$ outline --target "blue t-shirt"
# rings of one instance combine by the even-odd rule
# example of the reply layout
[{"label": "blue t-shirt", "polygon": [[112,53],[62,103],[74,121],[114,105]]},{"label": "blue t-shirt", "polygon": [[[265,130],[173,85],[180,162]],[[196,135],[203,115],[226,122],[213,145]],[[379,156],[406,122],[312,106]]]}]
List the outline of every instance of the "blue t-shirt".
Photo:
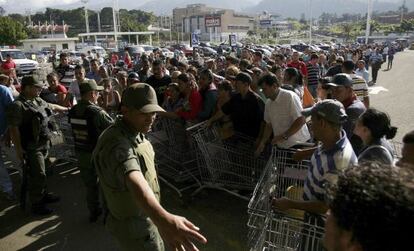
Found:
[{"label": "blue t-shirt", "polygon": [[7,127],[6,114],[6,109],[13,101],[13,97],[11,92],[10,89],[2,85],[0,85],[0,135],[3,135],[5,132]]}]

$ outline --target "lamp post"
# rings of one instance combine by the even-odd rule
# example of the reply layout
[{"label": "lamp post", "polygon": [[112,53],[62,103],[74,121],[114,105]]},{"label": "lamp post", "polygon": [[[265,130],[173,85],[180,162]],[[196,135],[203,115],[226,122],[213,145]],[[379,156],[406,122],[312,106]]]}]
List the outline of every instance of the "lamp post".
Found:
[{"label": "lamp post", "polygon": [[372,7],[373,2],[372,0],[368,0],[367,15],[366,31],[365,44],[368,44],[369,36],[370,36],[371,22],[370,23],[371,19],[371,15],[373,6]]},{"label": "lamp post", "polygon": [[[88,16],[87,3],[90,1],[88,0],[81,0],[81,1],[84,5],[85,18],[86,32],[88,34],[90,33],[89,26]],[[87,37],[89,38],[89,34]]]},{"label": "lamp post", "polygon": [[117,0],[113,0],[113,9],[112,7],[113,13],[113,17],[114,33],[115,48],[117,51],[118,47],[117,32],[117,25],[116,10],[115,10],[117,6]]},{"label": "lamp post", "polygon": [[310,12],[309,19],[310,17],[309,22],[309,45],[313,44],[312,43],[312,18],[313,20],[312,14],[313,16],[312,9],[312,0],[309,0],[309,7],[310,11],[309,9]]}]

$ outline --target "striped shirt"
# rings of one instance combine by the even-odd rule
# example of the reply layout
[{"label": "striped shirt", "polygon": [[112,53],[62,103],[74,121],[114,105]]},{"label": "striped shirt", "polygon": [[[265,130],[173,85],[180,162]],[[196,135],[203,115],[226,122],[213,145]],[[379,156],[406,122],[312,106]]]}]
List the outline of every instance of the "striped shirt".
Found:
[{"label": "striped shirt", "polygon": [[318,64],[314,65],[310,64],[307,64],[308,78],[308,85],[316,85],[318,84],[318,80],[321,74],[320,73],[320,68]]},{"label": "striped shirt", "polygon": [[351,76],[353,82],[353,86],[352,87],[358,99],[363,102],[365,97],[368,97],[368,86],[365,80],[361,77],[355,74],[354,74],[349,75]]},{"label": "striped shirt", "polygon": [[323,149],[320,145],[311,158],[312,165],[310,167],[305,181],[303,199],[306,201],[325,201],[325,186],[326,182],[335,182],[337,175],[337,171],[348,167],[357,164],[357,157],[348,139],[344,130],[341,131],[341,138],[332,149]]}]

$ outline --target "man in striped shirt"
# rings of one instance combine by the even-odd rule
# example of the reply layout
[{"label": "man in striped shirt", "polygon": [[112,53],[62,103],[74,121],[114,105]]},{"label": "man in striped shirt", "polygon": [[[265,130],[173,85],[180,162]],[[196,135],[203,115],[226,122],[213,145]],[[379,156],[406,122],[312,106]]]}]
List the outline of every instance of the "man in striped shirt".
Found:
[{"label": "man in striped shirt", "polygon": [[308,77],[308,81],[307,86],[314,99],[315,98],[317,97],[317,91],[318,79],[320,78],[321,74],[320,66],[318,65],[319,57],[318,55],[314,53],[310,56],[310,60],[307,66]]},{"label": "man in striped shirt", "polygon": [[285,198],[277,199],[272,201],[273,206],[279,210],[297,209],[307,211],[305,212],[316,214],[324,214],[329,209],[325,200],[325,184],[336,180],[338,170],[348,168],[349,166],[357,164],[357,158],[349,141],[344,130],[342,128],[342,124],[346,121],[347,117],[344,107],[339,101],[327,99],[317,103],[314,107],[306,109],[301,113],[305,116],[311,116],[312,125],[312,129],[315,139],[321,142],[313,154],[311,160],[312,165],[309,168],[307,176],[305,180],[303,199],[302,201],[293,200]]},{"label": "man in striped shirt", "polygon": [[355,94],[359,100],[363,102],[366,108],[369,108],[369,98],[368,87],[367,83],[362,77],[358,76],[354,73],[355,63],[354,65],[353,61],[347,60],[342,65],[342,72],[348,74],[352,79],[352,87],[354,91]]}]

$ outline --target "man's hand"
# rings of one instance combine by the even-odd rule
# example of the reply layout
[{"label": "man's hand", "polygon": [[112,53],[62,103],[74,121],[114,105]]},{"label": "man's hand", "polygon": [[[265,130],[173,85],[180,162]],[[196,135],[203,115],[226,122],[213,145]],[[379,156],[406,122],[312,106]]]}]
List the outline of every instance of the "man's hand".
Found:
[{"label": "man's hand", "polygon": [[199,233],[199,228],[194,225],[194,224],[183,217],[171,214],[168,214],[165,221],[158,226],[159,231],[166,245],[170,250],[189,251],[198,251],[198,249],[193,242],[195,240],[203,244],[207,244],[207,239]]},{"label": "man's hand", "polygon": [[279,135],[275,136],[272,140],[272,144],[274,145],[284,142],[282,141],[286,141],[285,140],[283,135]]},{"label": "man's hand", "polygon": [[291,200],[287,198],[282,198],[276,199],[275,197],[272,201],[272,208],[276,209],[280,211],[285,211],[292,208],[292,200]]},{"label": "man's hand", "polygon": [[261,156],[259,155],[263,152],[265,145],[265,144],[261,142],[257,147],[255,152],[254,155],[256,157]]},{"label": "man's hand", "polygon": [[19,161],[20,159],[21,163],[24,163],[24,153],[25,153],[23,149],[18,147],[15,148],[16,152],[16,155]]}]

